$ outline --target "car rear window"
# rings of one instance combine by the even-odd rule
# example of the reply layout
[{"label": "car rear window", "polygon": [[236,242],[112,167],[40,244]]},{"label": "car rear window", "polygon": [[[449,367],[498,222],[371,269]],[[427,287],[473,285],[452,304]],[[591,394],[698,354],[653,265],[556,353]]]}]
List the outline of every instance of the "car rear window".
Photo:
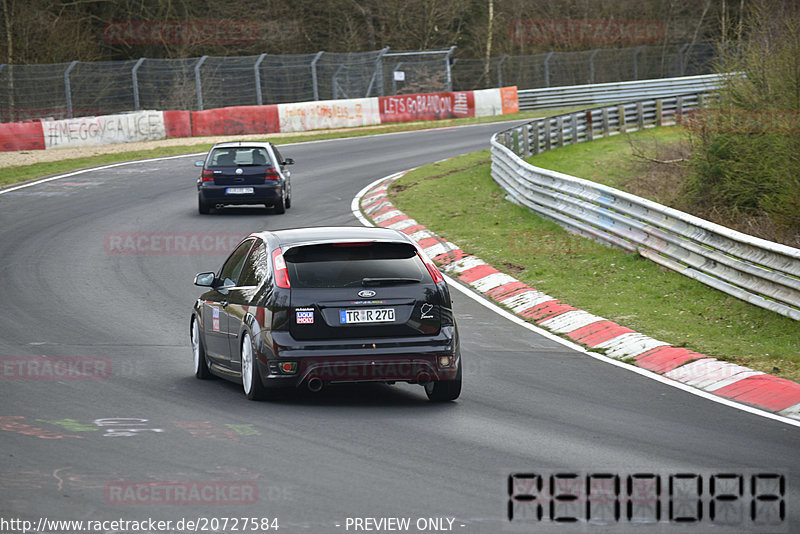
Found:
[{"label": "car rear window", "polygon": [[230,148],[224,148],[216,149],[212,152],[209,166],[214,167],[237,166],[265,166],[270,164],[270,162],[266,149],[259,147],[234,147]]},{"label": "car rear window", "polygon": [[398,283],[415,283],[431,281],[430,276],[412,244],[401,243],[341,243],[300,246],[289,249],[284,255],[292,288],[319,288],[360,287],[364,279],[391,281]]}]

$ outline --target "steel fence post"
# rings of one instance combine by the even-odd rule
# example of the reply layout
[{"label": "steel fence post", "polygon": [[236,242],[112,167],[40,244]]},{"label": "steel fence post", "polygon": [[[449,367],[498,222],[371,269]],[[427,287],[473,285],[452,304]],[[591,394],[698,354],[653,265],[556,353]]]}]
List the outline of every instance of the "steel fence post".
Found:
[{"label": "steel fence post", "polygon": [[448,92],[452,92],[453,88],[452,79],[451,62],[452,55],[457,46],[451,46],[447,53],[445,57],[446,81],[446,87]]},{"label": "steel fence post", "polygon": [[637,47],[634,53],[633,60],[633,72],[634,70],[633,79],[634,81],[638,80],[638,57],[641,53],[644,47],[645,46],[640,46],[638,47]]},{"label": "steel fence post", "polygon": [[313,97],[315,101],[320,101],[319,93],[317,73],[317,69],[316,65],[318,61],[324,53],[324,51],[319,51],[315,56],[311,63],[311,68],[313,91]]},{"label": "steel fence post", "polygon": [[543,62],[544,75],[545,83],[545,87],[550,87],[550,78],[549,65],[549,61],[554,52],[549,52],[545,58]]},{"label": "steel fence post", "polygon": [[260,67],[261,64],[266,55],[265,53],[259,56],[254,65],[254,76],[256,87],[256,93],[257,105],[263,105],[263,98],[261,86]]},{"label": "steel fence post", "polygon": [[78,61],[74,60],[68,66],[64,73],[65,85],[65,91],[67,110],[67,118],[73,118],[73,107],[72,102],[70,82],[69,75],[73,68],[77,65]]},{"label": "steel fence post", "polygon": [[680,76],[684,76],[685,74],[684,55],[684,53],[690,45],[689,43],[683,45],[679,51],[679,68]]},{"label": "steel fence post", "polygon": [[195,74],[195,79],[197,98],[198,106],[198,110],[201,111],[203,110],[203,106],[202,87],[200,76],[200,68],[208,56],[202,56],[194,68]]},{"label": "steel fence post", "polygon": [[502,78],[502,67],[503,63],[507,60],[509,56],[507,55],[503,55],[500,59],[497,66],[497,71],[498,87],[503,87]]},{"label": "steel fence post", "polygon": [[145,59],[146,58],[142,57],[137,62],[132,69],[131,73],[132,77],[133,94],[134,102],[134,111],[140,111],[140,99],[138,83],[138,70]]},{"label": "steel fence post", "polygon": [[[13,115],[13,95],[10,94],[10,89],[9,91],[9,105],[6,107],[9,111],[9,121]],[[1,75],[4,68],[5,68],[6,64],[0,64],[0,73]],[[2,116],[0,113],[0,122],[2,122],[3,121]],[[0,109],[2,109],[2,106],[0,106]]]},{"label": "steel fence post", "polygon": [[590,70],[590,76],[589,83],[591,84],[595,83],[595,76],[594,59],[597,54],[602,49],[595,49],[590,56],[589,62]]}]

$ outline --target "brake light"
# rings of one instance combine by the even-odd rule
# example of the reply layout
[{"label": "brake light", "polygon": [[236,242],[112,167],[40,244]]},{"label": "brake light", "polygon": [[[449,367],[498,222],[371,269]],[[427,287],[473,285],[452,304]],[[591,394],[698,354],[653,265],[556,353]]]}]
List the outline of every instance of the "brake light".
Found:
[{"label": "brake light", "polygon": [[370,246],[374,244],[373,242],[349,242],[345,243],[336,243],[332,244],[333,247],[338,248],[346,248],[365,247]]},{"label": "brake light", "polygon": [[213,171],[211,170],[203,170],[201,174],[201,180],[204,182],[213,181],[214,179]]},{"label": "brake light", "polygon": [[267,168],[265,174],[265,181],[275,180],[279,180],[280,176],[276,169],[272,168]]},{"label": "brake light", "polygon": [[273,251],[272,257],[275,275],[275,282],[278,287],[289,289],[290,285],[287,268],[281,249],[279,248]]},{"label": "brake light", "polygon": [[415,243],[415,248],[416,246],[418,256],[421,258],[424,263],[434,282],[437,283],[443,282],[444,280],[443,276],[436,266],[428,257],[420,247]]}]

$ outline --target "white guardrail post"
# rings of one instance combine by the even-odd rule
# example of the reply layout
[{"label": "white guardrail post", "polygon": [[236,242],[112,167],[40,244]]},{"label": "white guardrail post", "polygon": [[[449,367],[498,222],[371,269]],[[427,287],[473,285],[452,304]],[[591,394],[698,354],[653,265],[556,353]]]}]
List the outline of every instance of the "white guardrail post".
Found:
[{"label": "white guardrail post", "polygon": [[564,145],[659,125],[674,124],[683,113],[702,106],[713,94],[694,93],[640,101],[536,120],[495,134],[491,139],[492,176],[505,190],[510,200],[556,222],[569,231],[633,252],[733,296],[800,321],[800,249],[753,237],[616,189],[579,178],[533,166],[521,158]]}]

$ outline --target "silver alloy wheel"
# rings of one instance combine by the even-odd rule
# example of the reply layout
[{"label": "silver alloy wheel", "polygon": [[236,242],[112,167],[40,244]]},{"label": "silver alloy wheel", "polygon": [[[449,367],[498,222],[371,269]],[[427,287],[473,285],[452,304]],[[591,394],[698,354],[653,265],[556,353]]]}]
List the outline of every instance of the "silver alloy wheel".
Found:
[{"label": "silver alloy wheel", "polygon": [[242,344],[241,357],[241,368],[243,388],[245,393],[249,395],[252,390],[253,382],[253,361],[252,346],[249,335],[245,334],[245,336]]},{"label": "silver alloy wheel", "polygon": [[192,325],[191,340],[193,356],[195,373],[198,373],[201,365],[200,345],[199,336],[199,330],[197,324],[197,320],[193,318]]}]

